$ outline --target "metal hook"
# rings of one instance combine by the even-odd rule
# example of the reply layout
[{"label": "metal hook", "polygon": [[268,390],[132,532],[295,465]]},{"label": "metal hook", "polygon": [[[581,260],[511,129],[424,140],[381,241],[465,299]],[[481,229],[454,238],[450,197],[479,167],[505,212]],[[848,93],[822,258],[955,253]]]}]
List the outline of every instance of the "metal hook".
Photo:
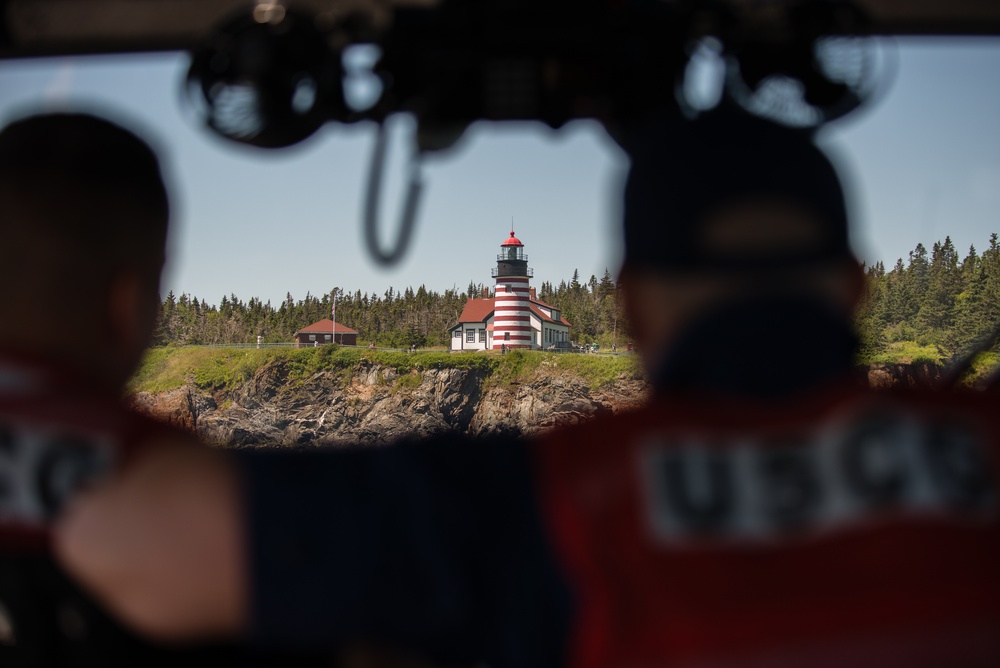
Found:
[{"label": "metal hook", "polygon": [[369,179],[363,218],[365,241],[370,255],[378,263],[388,267],[398,263],[408,248],[414,227],[423,185],[420,174],[420,154],[415,155],[410,166],[410,177],[404,201],[396,242],[389,252],[383,251],[378,238],[378,211],[387,140],[387,131],[384,123],[380,123],[369,174]]},{"label": "metal hook", "polygon": [[[1000,323],[993,330],[982,337],[975,344],[965,355],[944,371],[941,381],[941,387],[949,388],[957,386],[966,373],[971,370],[976,359],[979,355],[990,350],[1000,337]],[[996,372],[987,377],[987,386],[997,381]]]}]

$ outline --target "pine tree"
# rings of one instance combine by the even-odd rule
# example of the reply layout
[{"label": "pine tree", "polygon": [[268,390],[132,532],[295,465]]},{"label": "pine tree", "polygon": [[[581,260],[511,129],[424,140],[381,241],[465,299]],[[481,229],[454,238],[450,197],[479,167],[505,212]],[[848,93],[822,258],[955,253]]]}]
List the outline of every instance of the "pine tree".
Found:
[{"label": "pine tree", "polygon": [[934,244],[927,274],[926,289],[920,293],[924,296],[917,317],[917,323],[922,333],[923,342],[932,343],[947,347],[948,343],[948,331],[952,324],[955,299],[961,290],[961,276],[958,269],[957,255],[949,236],[944,242]]},{"label": "pine tree", "polygon": [[856,326],[860,340],[861,352],[865,354],[873,354],[881,350],[886,342],[887,300],[887,280],[883,264],[879,262],[865,271],[865,291],[856,318]]},{"label": "pine tree", "polygon": [[606,267],[604,273],[597,288],[598,298],[602,300],[615,292],[616,288],[613,278],[609,270]]},{"label": "pine tree", "polygon": [[923,304],[923,300],[927,293],[927,287],[929,279],[929,264],[926,250],[922,243],[918,243],[914,250],[909,255],[909,264],[905,273],[910,299],[907,304],[907,312],[904,320],[911,325],[916,326],[918,313]]}]

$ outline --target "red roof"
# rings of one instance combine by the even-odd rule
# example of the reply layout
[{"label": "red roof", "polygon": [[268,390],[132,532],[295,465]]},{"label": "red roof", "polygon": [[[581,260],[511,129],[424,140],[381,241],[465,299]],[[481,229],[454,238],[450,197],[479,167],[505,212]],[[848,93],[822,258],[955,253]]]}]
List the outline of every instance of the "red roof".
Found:
[{"label": "red roof", "polygon": [[547,308],[559,310],[558,308],[539,299],[534,298],[530,300],[536,304],[538,304]]},{"label": "red roof", "polygon": [[476,322],[483,322],[494,312],[494,298],[474,298],[467,301],[459,318],[459,323]]},{"label": "red roof", "polygon": [[[459,318],[458,324],[451,328],[452,329],[463,323],[478,322],[484,322],[493,314],[495,307],[495,303],[493,298],[475,298],[467,301]],[[555,320],[548,316],[543,311],[538,308],[537,304],[541,304],[547,307],[554,308],[536,300],[530,300],[530,311],[543,321],[570,326],[569,322],[563,318]]]},{"label": "red roof", "polygon": [[532,313],[538,317],[543,321],[570,326],[569,322],[560,316],[560,320],[555,320],[550,317],[545,315],[545,312],[538,308],[537,304],[540,303],[532,299],[530,308]]},{"label": "red roof", "polygon": [[[333,333],[333,329],[334,324],[332,320],[327,318],[312,324],[294,333],[297,335],[301,333]],[[357,331],[347,327],[339,323],[336,323],[335,333],[349,333],[357,334]]]},{"label": "red roof", "polygon": [[501,245],[502,247],[511,246],[523,246],[522,242],[519,241],[515,236],[514,230],[510,232],[510,237],[504,241]]}]

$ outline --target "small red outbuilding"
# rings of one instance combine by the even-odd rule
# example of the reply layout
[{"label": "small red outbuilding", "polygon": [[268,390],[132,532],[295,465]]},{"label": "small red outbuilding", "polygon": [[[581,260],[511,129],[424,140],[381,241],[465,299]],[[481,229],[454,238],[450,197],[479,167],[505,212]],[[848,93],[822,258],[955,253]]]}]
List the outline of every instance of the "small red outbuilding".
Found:
[{"label": "small red outbuilding", "polygon": [[336,343],[344,345],[353,346],[357,345],[357,331],[335,322],[327,318],[312,324],[296,332],[294,342],[299,347]]}]

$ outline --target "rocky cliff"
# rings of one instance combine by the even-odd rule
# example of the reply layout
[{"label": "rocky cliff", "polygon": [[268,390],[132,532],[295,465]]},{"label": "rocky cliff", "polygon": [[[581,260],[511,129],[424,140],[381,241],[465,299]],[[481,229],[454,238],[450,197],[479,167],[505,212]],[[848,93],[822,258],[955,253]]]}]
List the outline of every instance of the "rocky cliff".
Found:
[{"label": "rocky cliff", "polygon": [[[472,434],[535,434],[554,426],[575,423],[600,414],[613,413],[638,406],[648,397],[649,389],[645,382],[626,372],[611,383],[592,388],[578,376],[544,363],[524,378],[499,380],[489,369],[438,368],[403,372],[362,359],[351,369],[322,370],[305,377],[291,372],[289,360],[275,360],[259,368],[248,380],[223,390],[205,389],[192,382],[161,393],[138,392],[128,399],[136,409],[195,432],[208,442],[236,447],[268,445],[321,445],[351,442],[381,445],[404,435],[424,436],[451,430]],[[922,386],[935,381],[941,372],[934,364],[885,366],[859,370],[873,388]]]},{"label": "rocky cliff", "polygon": [[247,382],[223,391],[202,389],[191,381],[182,387],[158,393],[138,392],[128,399],[136,409],[191,430],[211,443],[240,447],[264,445],[323,445],[349,441],[381,445],[404,435],[428,435],[453,429],[474,435],[486,433],[533,434],[556,425],[574,423],[600,413],[612,413],[638,405],[647,397],[647,384],[626,374],[612,383],[593,389],[578,377],[543,366],[524,379],[499,382],[485,369],[438,368],[404,373],[362,359],[353,370],[319,371],[306,378],[294,377],[287,361],[279,360],[261,367]]}]

